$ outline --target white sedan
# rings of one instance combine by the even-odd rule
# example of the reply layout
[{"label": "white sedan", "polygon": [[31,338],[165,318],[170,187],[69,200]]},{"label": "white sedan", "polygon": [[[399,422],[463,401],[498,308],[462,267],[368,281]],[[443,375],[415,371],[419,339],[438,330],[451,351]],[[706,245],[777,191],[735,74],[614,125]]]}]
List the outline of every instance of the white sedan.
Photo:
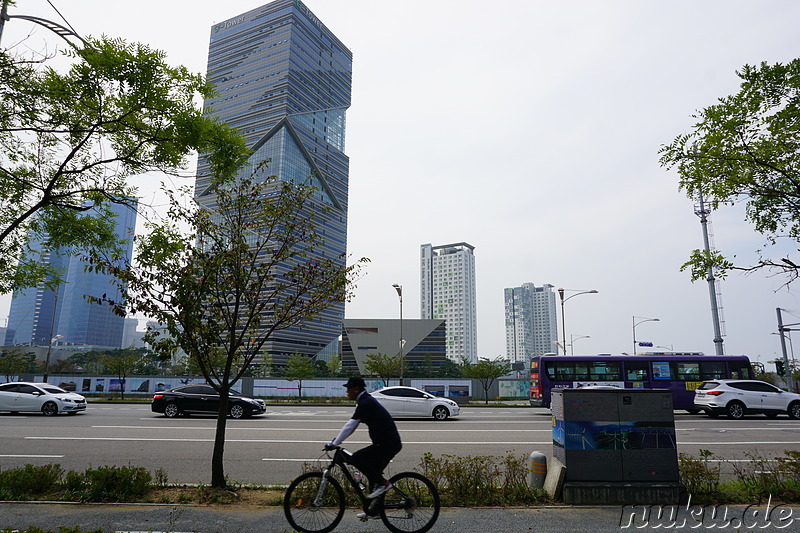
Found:
[{"label": "white sedan", "polygon": [[394,418],[403,417],[426,417],[431,416],[437,420],[445,420],[449,417],[459,416],[460,408],[456,402],[446,398],[438,397],[416,388],[400,386],[391,387],[385,387],[374,392],[370,393]]},{"label": "white sedan", "polygon": [[68,392],[56,386],[44,383],[13,382],[0,385],[0,411],[19,412],[41,412],[48,417],[63,412],[73,414],[85,410],[87,405],[85,398],[79,394]]}]

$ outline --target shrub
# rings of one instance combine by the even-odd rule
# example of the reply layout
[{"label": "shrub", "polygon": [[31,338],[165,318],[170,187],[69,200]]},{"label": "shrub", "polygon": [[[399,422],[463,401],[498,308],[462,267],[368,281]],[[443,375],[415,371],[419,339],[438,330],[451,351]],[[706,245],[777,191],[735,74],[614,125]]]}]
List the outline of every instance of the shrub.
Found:
[{"label": "shrub", "polygon": [[152,477],[149,471],[142,467],[122,466],[105,466],[94,469],[87,469],[84,475],[89,499],[93,501],[120,501],[140,498],[146,494],[152,481]]},{"label": "shrub", "polygon": [[509,454],[501,458],[490,456],[463,457],[445,454],[435,459],[431,453],[425,453],[420,464],[423,473],[438,487],[443,505],[493,505],[529,503],[546,499],[544,491],[528,487],[527,480],[526,458],[515,457]]},{"label": "shrub", "polygon": [[56,490],[60,484],[63,470],[59,464],[37,465],[27,464],[23,467],[5,470],[0,470],[0,499],[12,500],[31,499]]}]

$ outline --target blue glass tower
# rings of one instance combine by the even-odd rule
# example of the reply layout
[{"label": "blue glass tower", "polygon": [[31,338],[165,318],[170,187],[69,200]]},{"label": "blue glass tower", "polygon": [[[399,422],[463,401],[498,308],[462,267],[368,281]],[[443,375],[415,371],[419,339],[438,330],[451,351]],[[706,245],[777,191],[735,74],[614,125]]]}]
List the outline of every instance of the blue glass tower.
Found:
[{"label": "blue glass tower", "polygon": [[[317,226],[325,241],[318,254],[345,262],[349,159],[344,153],[345,113],[350,104],[352,68],[352,53],[300,0],[277,0],[213,26],[211,30],[208,63],[208,75],[218,94],[204,103],[213,116],[226,123],[243,135],[254,152],[250,159],[253,165],[270,159],[267,175],[276,175],[280,180],[308,182],[317,189],[313,217],[323,222]],[[292,353],[323,357],[337,353],[344,315],[344,303],[334,303],[314,320],[276,332],[263,348],[279,365]],[[202,204],[210,181],[204,161],[200,157],[195,192]]]},{"label": "blue glass tower", "polygon": [[[59,343],[99,348],[121,348],[125,319],[114,314],[109,306],[89,303],[85,296],[101,297],[106,295],[119,301],[120,295],[110,276],[86,271],[82,259],[63,250],[57,251],[44,250],[39,242],[30,242],[31,249],[38,252],[42,258],[63,273],[64,283],[58,286],[55,292],[43,284],[14,293],[10,309],[5,344],[12,345],[47,346],[52,335],[60,335]],[[125,259],[130,263],[137,215],[135,200],[127,205],[113,203],[108,207],[114,215],[115,236],[124,243],[123,248]]]}]

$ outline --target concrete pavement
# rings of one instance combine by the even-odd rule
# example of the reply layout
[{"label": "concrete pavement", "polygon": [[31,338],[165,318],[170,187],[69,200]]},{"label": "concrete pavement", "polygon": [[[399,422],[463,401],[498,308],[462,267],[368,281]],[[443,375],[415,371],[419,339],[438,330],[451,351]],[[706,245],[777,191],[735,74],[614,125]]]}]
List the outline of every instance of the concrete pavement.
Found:
[{"label": "concrete pavement", "polygon": [[[581,533],[662,530],[767,531],[800,533],[800,504],[780,506],[770,502],[750,506],[686,507],[577,507],[573,506],[510,508],[444,508],[431,532],[484,533],[488,531],[496,532]],[[277,507],[240,507],[183,505],[166,505],[31,503],[0,502],[0,528],[20,529],[35,526],[43,529],[57,531],[58,526],[69,527],[80,526],[82,531],[87,532],[99,529],[107,532],[234,533],[287,533],[291,531],[281,509]],[[336,531],[358,533],[387,532],[381,521],[360,522],[356,517],[357,509],[348,509]]]}]

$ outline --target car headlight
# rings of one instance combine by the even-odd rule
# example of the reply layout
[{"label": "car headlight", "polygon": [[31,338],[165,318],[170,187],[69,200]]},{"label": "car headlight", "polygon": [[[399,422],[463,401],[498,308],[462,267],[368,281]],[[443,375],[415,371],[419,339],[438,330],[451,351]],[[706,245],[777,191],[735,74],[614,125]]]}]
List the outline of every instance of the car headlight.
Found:
[{"label": "car headlight", "polygon": [[73,401],[72,399],[68,398],[66,398],[56,397],[57,400],[67,403],[72,403]]}]

